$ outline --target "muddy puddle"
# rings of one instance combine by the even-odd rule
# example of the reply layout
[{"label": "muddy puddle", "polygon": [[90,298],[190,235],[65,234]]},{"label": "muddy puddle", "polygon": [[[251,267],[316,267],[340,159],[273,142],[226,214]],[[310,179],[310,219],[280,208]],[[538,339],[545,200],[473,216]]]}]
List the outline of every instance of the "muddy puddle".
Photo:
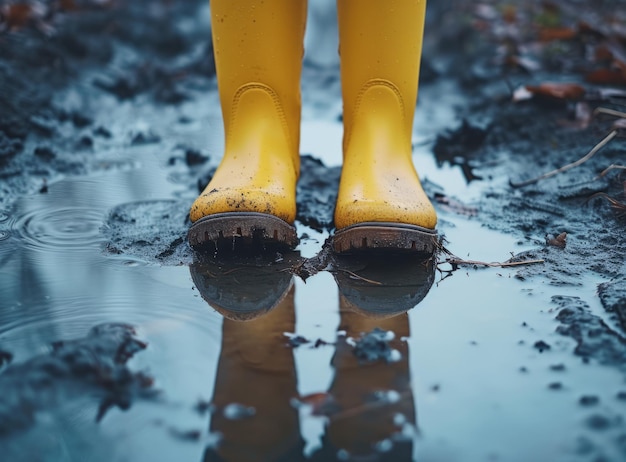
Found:
[{"label": "muddy puddle", "polygon": [[[0,344],[6,363],[1,374],[0,419],[26,417],[1,429],[3,452],[11,460],[515,460],[622,460],[626,435],[623,419],[626,388],[622,371],[574,354],[576,339],[557,332],[559,310],[573,304],[600,318],[606,317],[595,292],[600,279],[588,277],[575,287],[555,287],[539,277],[532,284],[517,277],[517,269],[462,267],[453,272],[442,256],[437,264],[351,262],[322,271],[304,281],[272,263],[262,272],[243,266],[196,262],[180,238],[186,228],[186,211],[195,191],[183,183],[188,172],[174,168],[149,146],[130,146],[115,152],[118,167],[52,182],[45,193],[24,196],[2,214]],[[487,229],[476,219],[441,209],[440,226],[450,252],[464,258],[499,262],[532,248],[535,243]],[[115,322],[134,327],[132,338],[142,345],[121,361],[89,343],[89,329]],[[418,147],[417,163],[429,164],[440,188],[452,188],[464,198],[480,193],[481,183],[463,183],[454,168],[439,170]],[[312,258],[320,251],[329,233],[301,225],[300,257]],[[56,354],[58,341],[77,342],[77,351],[64,358]],[[116,233],[109,228],[114,216],[127,227]],[[87,351],[89,360],[76,366],[74,356]],[[304,130],[319,130],[331,122],[313,122]],[[73,367],[56,369],[51,359]],[[374,335],[363,347],[363,334]]]}]

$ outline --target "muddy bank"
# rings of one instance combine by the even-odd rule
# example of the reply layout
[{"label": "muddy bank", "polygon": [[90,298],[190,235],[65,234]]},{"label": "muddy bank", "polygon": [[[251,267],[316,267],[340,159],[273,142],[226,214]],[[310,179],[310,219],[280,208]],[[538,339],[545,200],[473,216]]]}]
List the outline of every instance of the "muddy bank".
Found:
[{"label": "muddy bank", "polygon": [[[113,137],[110,129],[99,124],[97,107],[93,106],[99,92],[109,94],[121,101],[132,101],[145,95],[157,104],[177,104],[189,97],[186,87],[194,84],[194,80],[210,78],[214,73],[210,29],[200,21],[193,20],[202,2],[169,3],[165,2],[39,2],[34,0],[12,10],[8,4],[5,9],[3,29],[0,33],[0,104],[4,108],[0,115],[0,175],[2,179],[0,206],[9,204],[21,194],[45,190],[45,183],[66,175],[84,174],[94,169],[94,158],[101,159],[96,153]],[[85,82],[62,101],[54,95],[72,86],[77,80]],[[129,141],[138,144],[147,141],[144,133]]]}]

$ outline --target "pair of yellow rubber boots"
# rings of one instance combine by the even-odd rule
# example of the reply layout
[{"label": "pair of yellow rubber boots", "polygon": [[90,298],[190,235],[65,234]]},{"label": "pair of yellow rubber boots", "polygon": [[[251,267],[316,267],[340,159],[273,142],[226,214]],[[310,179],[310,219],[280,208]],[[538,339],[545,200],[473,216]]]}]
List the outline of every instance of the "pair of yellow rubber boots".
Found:
[{"label": "pair of yellow rubber boots", "polygon": [[[211,0],[213,41],[219,90],[225,129],[225,151],[223,159],[210,183],[192,205],[190,215],[192,223],[188,237],[192,247],[217,246],[220,241],[239,239],[295,247],[298,239],[293,225],[296,215],[296,183],[299,173],[300,83],[307,0]],[[422,188],[412,161],[411,135],[416,102],[426,0],[337,0],[344,117],[343,166],[335,214],[334,250],[338,252],[378,248],[433,253],[436,241],[436,213]]]}]

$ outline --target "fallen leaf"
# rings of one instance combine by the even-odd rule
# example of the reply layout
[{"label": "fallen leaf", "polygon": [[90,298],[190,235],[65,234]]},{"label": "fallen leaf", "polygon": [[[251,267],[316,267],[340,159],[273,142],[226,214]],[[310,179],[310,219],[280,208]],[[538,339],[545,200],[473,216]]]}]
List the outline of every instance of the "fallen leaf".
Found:
[{"label": "fallen leaf", "polygon": [[503,6],[502,13],[502,17],[505,22],[509,24],[514,24],[517,20],[517,9],[515,5],[511,4],[506,4],[504,5]]},{"label": "fallen leaf", "polygon": [[297,402],[311,406],[311,414],[318,416],[326,415],[330,414],[335,407],[335,398],[329,393],[322,392],[318,393],[314,393],[297,398]]},{"label": "fallen leaf", "polygon": [[547,245],[553,246],[561,248],[565,248],[566,246],[566,242],[567,234],[568,233],[564,232],[555,237],[551,235],[546,236],[546,241]]},{"label": "fallen leaf", "polygon": [[31,17],[32,11],[32,7],[25,3],[15,3],[17,4],[8,5],[5,11],[5,19],[9,29],[13,29],[23,27]]},{"label": "fallen leaf", "polygon": [[594,35],[599,38],[604,38],[608,35],[606,30],[601,30],[601,27],[597,24],[592,25],[588,22],[584,21],[580,21],[578,25],[578,29],[580,33]]},{"label": "fallen leaf", "polygon": [[587,74],[585,78],[588,82],[596,84],[613,85],[626,85],[626,74],[623,70],[617,69],[598,69]]},{"label": "fallen leaf", "polygon": [[548,42],[556,40],[570,40],[576,37],[578,33],[576,29],[569,27],[551,27],[549,28],[544,28],[540,29],[539,34],[539,39],[544,42]]},{"label": "fallen leaf", "polygon": [[595,62],[608,62],[612,61],[613,57],[613,53],[611,49],[605,43],[596,47],[594,51],[594,55],[593,58]]},{"label": "fallen leaf", "polygon": [[574,83],[562,83],[547,82],[534,86],[528,85],[524,87],[526,91],[519,89],[514,92],[513,98],[514,102],[522,100],[515,98],[530,99],[526,92],[527,92],[534,96],[546,97],[551,99],[564,100],[579,100],[584,96],[586,92],[585,88],[578,84]]}]

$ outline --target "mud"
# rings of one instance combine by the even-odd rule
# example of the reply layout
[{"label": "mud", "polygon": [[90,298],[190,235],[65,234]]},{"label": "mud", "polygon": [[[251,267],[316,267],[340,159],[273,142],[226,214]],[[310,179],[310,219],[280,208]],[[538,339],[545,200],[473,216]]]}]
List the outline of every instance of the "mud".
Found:
[{"label": "mud", "polygon": [[[623,460],[626,453],[624,415],[626,360],[626,253],[623,169],[600,174],[612,164],[625,164],[626,138],[614,116],[590,114],[599,106],[624,112],[626,91],[623,83],[593,84],[585,76],[607,63],[589,58],[608,41],[613,51],[626,47],[623,30],[609,25],[619,2],[606,1],[545,4],[533,1],[516,8],[513,21],[502,2],[472,3],[452,0],[429,3],[414,140],[415,158],[426,191],[438,210],[444,250],[428,263],[336,258],[324,242],[333,231],[333,213],[341,161],[327,154],[320,138],[318,152],[303,152],[297,192],[299,251],[243,261],[228,255],[194,255],[186,243],[189,206],[210,179],[221,156],[219,113],[206,2],[40,2],[32,0],[27,22],[16,25],[0,19],[0,269],[3,298],[0,306],[0,445],[7,443],[12,460],[34,460],[53,446],[55,461],[97,454],[104,460],[172,460],[185,453],[192,460],[212,460],[225,450],[255,450],[289,454],[290,460],[411,460]],[[333,144],[341,116],[337,61],[315,50],[304,59],[304,124],[321,122]],[[520,86],[569,81],[585,87],[582,98],[539,95],[513,102]],[[96,444],[90,427],[82,432],[48,415],[87,401],[90,421],[101,420]],[[525,186],[518,184],[578,160],[615,129],[617,135],[583,164]],[[445,263],[450,251],[461,258],[521,264],[503,269]],[[538,34],[556,25],[576,31],[569,39],[539,40]],[[164,406],[143,407],[154,396],[153,375],[165,389]],[[57,426],[60,440],[25,449]],[[146,348],[129,325],[139,323],[155,349]],[[354,453],[335,443],[336,435],[354,437]],[[312,38],[333,34],[332,27],[312,24]],[[288,422],[289,431],[268,426],[267,422]],[[372,429],[369,421],[390,423]],[[262,434],[267,447],[253,439]],[[413,400],[421,402],[417,417]]]},{"label": "mud", "polygon": [[[64,7],[58,2],[23,2],[31,7],[28,24],[14,31],[5,31],[0,38],[0,79],[3,83],[0,93],[0,104],[3,108],[0,118],[0,160],[2,184],[0,205],[12,202],[20,194],[36,191],[44,179],[50,181],[65,175],[85,174],[88,170],[97,138],[110,138],[110,130],[93,123],[93,94],[103,90],[121,100],[132,100],[145,95],[157,102],[176,104],[187,98],[185,87],[197,78],[205,79],[215,73],[208,28],[184,20],[196,12],[200,2],[191,2],[151,5],[140,2],[108,4],[89,0]],[[55,99],[55,94],[80,79],[85,83],[62,102]],[[134,141],[157,141],[153,136],[139,135]],[[179,21],[169,21],[170,15],[180,17]]]},{"label": "mud", "polygon": [[[136,398],[154,396],[152,389],[153,379],[142,372],[134,372],[127,367],[126,362],[140,351],[146,348],[146,344],[135,337],[135,332],[132,326],[120,324],[104,324],[93,327],[84,338],[67,341],[58,341],[52,344],[50,353],[38,356],[21,363],[13,363],[3,371],[0,377],[0,385],[3,391],[0,403],[0,437],[4,437],[13,432],[21,431],[36,422],[37,414],[58,406],[60,402],[80,396],[96,395],[100,397],[100,405],[94,411],[94,419],[98,421],[102,419],[110,408],[115,406],[125,410],[130,408]],[[8,353],[4,353],[4,357],[10,357]]]}]

